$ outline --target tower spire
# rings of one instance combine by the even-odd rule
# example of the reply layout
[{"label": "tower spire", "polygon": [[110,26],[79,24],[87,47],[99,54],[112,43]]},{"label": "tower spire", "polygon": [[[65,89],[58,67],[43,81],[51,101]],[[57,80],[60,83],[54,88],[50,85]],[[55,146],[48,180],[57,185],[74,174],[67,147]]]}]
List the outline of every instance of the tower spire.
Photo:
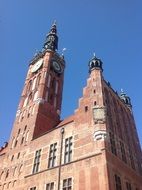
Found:
[{"label": "tower spire", "polygon": [[49,32],[46,37],[45,44],[44,42],[44,47],[42,47],[46,50],[50,50],[55,51],[58,49],[58,41],[57,30],[56,21],[54,21]]}]

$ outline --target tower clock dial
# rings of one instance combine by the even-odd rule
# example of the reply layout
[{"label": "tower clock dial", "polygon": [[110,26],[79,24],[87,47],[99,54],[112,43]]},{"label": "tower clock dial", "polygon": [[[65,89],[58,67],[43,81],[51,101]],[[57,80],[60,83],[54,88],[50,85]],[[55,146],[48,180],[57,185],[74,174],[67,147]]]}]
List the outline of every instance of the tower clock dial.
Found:
[{"label": "tower clock dial", "polygon": [[61,64],[54,60],[53,59],[52,64],[53,68],[55,72],[61,74],[63,72],[63,68],[62,68]]},{"label": "tower clock dial", "polygon": [[42,58],[38,60],[32,67],[31,72],[33,73],[37,71],[39,68],[40,70],[40,66],[41,67],[43,63],[43,59]]}]

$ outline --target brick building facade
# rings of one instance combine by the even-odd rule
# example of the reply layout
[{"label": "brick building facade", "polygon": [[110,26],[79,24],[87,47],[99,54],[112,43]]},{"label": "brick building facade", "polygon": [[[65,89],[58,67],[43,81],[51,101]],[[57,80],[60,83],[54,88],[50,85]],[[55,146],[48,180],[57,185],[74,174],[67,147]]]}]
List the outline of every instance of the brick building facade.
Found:
[{"label": "brick building facade", "polygon": [[42,51],[36,54],[30,63],[29,68],[22,93],[10,139],[0,150],[0,190],[10,189],[11,190],[142,190],[142,158],[141,149],[133,116],[130,98],[123,92],[119,95],[114,91],[110,85],[103,77],[102,61],[95,56],[89,61],[89,76],[86,87],[83,90],[83,95],[79,100],[78,107],[72,115],[62,121],[60,119],[65,63],[64,56],[57,53],[58,39],[55,22],[48,34]]}]

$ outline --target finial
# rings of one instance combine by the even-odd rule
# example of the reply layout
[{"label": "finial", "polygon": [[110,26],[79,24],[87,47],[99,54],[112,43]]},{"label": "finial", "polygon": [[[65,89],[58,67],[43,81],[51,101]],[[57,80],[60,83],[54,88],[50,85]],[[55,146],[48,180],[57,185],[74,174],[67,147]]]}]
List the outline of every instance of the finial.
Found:
[{"label": "finial", "polygon": [[93,56],[96,57],[96,53],[94,51]]},{"label": "finial", "polygon": [[56,25],[57,23],[57,21],[55,19],[53,22],[53,25]]},{"label": "finial", "polygon": [[126,94],[122,88],[121,87],[120,94],[122,95],[126,95]]},{"label": "finial", "polygon": [[63,48],[62,51],[62,55],[63,57],[64,53],[67,49],[68,48]]},{"label": "finial", "polygon": [[121,90],[121,93],[124,93],[123,89],[121,88],[120,92]]}]

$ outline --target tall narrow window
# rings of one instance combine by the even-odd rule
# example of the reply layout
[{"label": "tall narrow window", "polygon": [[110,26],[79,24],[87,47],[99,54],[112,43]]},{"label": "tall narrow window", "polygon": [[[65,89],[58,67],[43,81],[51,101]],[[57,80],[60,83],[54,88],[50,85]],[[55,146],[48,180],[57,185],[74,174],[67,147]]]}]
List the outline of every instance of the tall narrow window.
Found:
[{"label": "tall narrow window", "polygon": [[36,104],[34,104],[32,110],[32,115],[34,115],[36,106]]},{"label": "tall narrow window", "polygon": [[2,180],[4,175],[4,171],[2,171],[0,175],[0,180]]},{"label": "tall narrow window", "polygon": [[131,185],[129,182],[126,182],[126,190],[132,190]]},{"label": "tall narrow window", "polygon": [[14,147],[16,147],[18,142],[18,140],[16,138],[14,145]]},{"label": "tall narrow window", "polygon": [[36,101],[38,97],[38,91],[36,91],[34,95],[34,101]]},{"label": "tall narrow window", "polygon": [[120,147],[122,160],[126,163],[127,162],[126,158],[126,154],[125,149],[123,142],[120,141]]},{"label": "tall narrow window", "polygon": [[54,106],[56,109],[57,101],[57,97],[55,95],[54,100]]},{"label": "tall narrow window", "polygon": [[37,84],[36,85],[38,89],[40,82],[41,79],[41,75],[38,75],[37,80]]},{"label": "tall narrow window", "polygon": [[58,92],[58,81],[56,81],[55,86],[55,94],[59,93]]},{"label": "tall narrow window", "polygon": [[[23,107],[27,106],[28,101],[28,97],[27,96],[24,102]],[[19,115],[19,117],[20,117],[20,116]]]},{"label": "tall narrow window", "polygon": [[14,148],[15,142],[15,137],[13,137],[12,142],[11,148]]},{"label": "tall narrow window", "polygon": [[110,131],[109,135],[110,133],[110,138],[111,152],[116,155],[117,155],[116,149],[116,145],[114,137],[114,133],[113,135]]},{"label": "tall narrow window", "polygon": [[21,121],[23,121],[24,118],[26,113],[26,110],[23,110],[21,117]]},{"label": "tall narrow window", "polygon": [[121,181],[121,180],[119,176],[115,174],[115,189],[118,190],[122,190]]},{"label": "tall narrow window", "polygon": [[64,162],[65,163],[71,162],[72,158],[72,137],[68,137],[70,138],[65,139],[65,149]]},{"label": "tall narrow window", "polygon": [[34,162],[33,169],[33,173],[35,173],[39,171],[40,160],[41,154],[41,149],[39,150],[37,150],[35,154]]},{"label": "tall narrow window", "polygon": [[48,168],[54,167],[55,165],[56,157],[57,147],[57,143],[53,143],[55,144],[51,144],[50,147],[49,157]]},{"label": "tall narrow window", "polygon": [[31,113],[32,107],[30,106],[28,110],[27,118],[28,117],[29,118]]},{"label": "tall narrow window", "polygon": [[64,179],[63,182],[63,190],[71,190],[72,188],[72,178],[67,178],[69,179]]},{"label": "tall narrow window", "polygon": [[9,170],[7,170],[5,178],[8,178],[9,174]]},{"label": "tall narrow window", "polygon": [[32,84],[32,80],[30,80],[27,88],[27,92],[28,94],[31,90]]},{"label": "tall narrow window", "polygon": [[29,129],[26,134],[25,140],[27,143],[29,136]]},{"label": "tall narrow window", "polygon": [[27,105],[32,101],[33,95],[31,92],[30,95],[29,94]]},{"label": "tall narrow window", "polygon": [[21,129],[18,130],[18,136],[20,133]]},{"label": "tall narrow window", "polygon": [[47,101],[48,102],[49,90],[47,90],[45,96],[45,101]]},{"label": "tall narrow window", "polygon": [[135,169],[135,165],[133,156],[131,150],[129,148],[129,153],[130,163],[132,168]]},{"label": "tall narrow window", "polygon": [[32,90],[34,90],[35,89],[36,83],[37,78],[36,77],[33,79]]},{"label": "tall narrow window", "polygon": [[49,89],[51,80],[51,75],[48,76],[47,86]]},{"label": "tall narrow window", "polygon": [[54,182],[46,184],[46,190],[54,190]]},{"label": "tall narrow window", "polygon": [[16,176],[17,174],[17,167],[15,167],[13,171],[13,176]]},{"label": "tall narrow window", "polygon": [[21,146],[23,144],[25,139],[24,140],[24,135],[21,140]]}]

